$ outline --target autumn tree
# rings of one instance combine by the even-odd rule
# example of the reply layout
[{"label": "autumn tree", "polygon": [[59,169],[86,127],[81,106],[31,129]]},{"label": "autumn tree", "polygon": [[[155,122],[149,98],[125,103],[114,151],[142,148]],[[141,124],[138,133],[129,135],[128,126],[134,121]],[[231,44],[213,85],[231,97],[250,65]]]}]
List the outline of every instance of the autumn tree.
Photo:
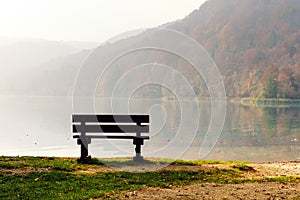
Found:
[{"label": "autumn tree", "polygon": [[280,82],[281,88],[280,88],[284,98],[298,98],[300,97],[299,93],[300,85],[300,78],[299,65],[297,66],[291,66],[289,65],[281,70],[280,77],[281,77]]},{"label": "autumn tree", "polygon": [[264,79],[263,92],[262,96],[265,98],[278,98],[279,94],[279,84],[278,80],[279,70],[275,65],[270,65],[264,73]]}]

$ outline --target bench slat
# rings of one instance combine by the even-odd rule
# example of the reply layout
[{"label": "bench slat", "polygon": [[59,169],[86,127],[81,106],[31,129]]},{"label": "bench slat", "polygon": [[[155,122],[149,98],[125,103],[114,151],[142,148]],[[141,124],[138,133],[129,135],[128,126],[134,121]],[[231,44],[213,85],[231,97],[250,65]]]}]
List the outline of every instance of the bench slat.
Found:
[{"label": "bench slat", "polygon": [[96,122],[103,123],[149,123],[149,115],[78,115],[74,114],[76,115],[72,115],[72,122],[83,122],[98,123]]},{"label": "bench slat", "polygon": [[136,125],[73,125],[73,133],[83,133],[81,132],[88,133],[138,133],[148,133],[149,131],[149,125],[144,125],[140,126]]},{"label": "bench slat", "polygon": [[[115,139],[133,139],[137,138],[144,139],[150,139],[150,137],[148,136],[137,136],[139,137],[133,136],[107,136],[101,135],[103,136],[97,135],[86,135],[88,136],[84,136],[84,138],[100,138]],[[80,138],[80,135],[74,135],[73,138]]]}]

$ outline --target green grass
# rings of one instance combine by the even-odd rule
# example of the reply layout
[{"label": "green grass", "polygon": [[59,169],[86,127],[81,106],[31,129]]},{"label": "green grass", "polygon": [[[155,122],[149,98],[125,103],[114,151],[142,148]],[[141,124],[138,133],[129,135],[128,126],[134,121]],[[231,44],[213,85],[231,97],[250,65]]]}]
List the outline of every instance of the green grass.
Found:
[{"label": "green grass", "polygon": [[252,167],[245,164],[236,164],[238,165],[233,165],[232,168],[237,169],[240,171],[247,171],[250,172],[248,171],[255,172],[255,169]]},{"label": "green grass", "polygon": [[211,160],[193,160],[189,161],[183,160],[174,160],[176,161],[171,161],[171,164],[174,165],[190,165],[194,166],[207,164],[249,164],[249,162],[243,161],[227,161]]},{"label": "green grass", "polygon": [[[144,161],[143,160],[143,164],[152,164],[171,165],[175,165],[194,166],[199,166],[207,164],[249,164],[249,162],[243,161],[229,161],[209,160],[177,160],[162,158],[159,159],[155,158],[151,158]],[[132,162],[132,158],[110,158],[108,159],[100,159],[99,161],[106,164],[113,166],[116,165],[136,165],[137,163],[133,161]]]},{"label": "green grass", "polygon": [[[107,159],[98,160],[94,158],[90,164],[81,164],[74,158],[36,157],[0,157],[0,199],[79,199],[102,198],[108,198],[118,194],[147,187],[166,187],[171,184],[175,186],[178,185],[185,185],[197,183],[213,182],[219,184],[225,184],[230,183],[237,184],[247,182],[258,182],[262,181],[273,182],[300,182],[300,177],[279,177],[255,179],[244,179],[242,175],[244,171],[250,171],[254,169],[249,167],[246,162],[225,161],[191,161],[163,159],[149,159],[142,164],[161,164],[172,163],[172,165],[184,165],[225,164],[229,165],[229,169],[219,169],[215,167],[205,171],[201,168],[195,171],[176,170],[159,170],[151,172],[139,173],[133,173],[116,171],[110,172],[101,172],[103,161],[113,165],[122,165],[120,164],[132,165],[136,164],[129,158]],[[90,174],[78,172],[84,170],[91,168],[98,168],[97,173]]]},{"label": "green grass", "polygon": [[22,169],[27,167],[44,168],[45,168],[53,170],[72,171],[85,168],[84,167],[84,165],[77,163],[76,159],[69,158],[65,158],[45,157],[0,157],[0,168],[11,169]]},{"label": "green grass", "polygon": [[[78,163],[76,158],[70,158],[48,157],[6,157],[2,156],[4,157],[0,157],[0,168],[11,169],[22,169],[27,167],[44,168],[55,170],[69,171],[73,171],[81,169],[85,169],[87,165]],[[198,166],[206,164],[233,164],[240,165],[247,164],[250,162],[232,161],[205,160],[190,160],[192,161],[184,160],[160,159],[149,159],[145,160],[142,164],[158,164],[183,165]],[[92,159],[91,165],[102,165],[107,164],[111,166],[125,165],[132,166],[141,163],[137,163],[132,160],[132,158],[111,158],[107,159]]]},{"label": "green grass", "polygon": [[282,176],[278,177],[274,177],[264,178],[263,181],[273,182],[288,183],[299,183],[300,181],[300,177],[283,176]]},{"label": "green grass", "polygon": [[231,170],[218,170],[209,173],[202,171],[193,172],[191,171],[178,171],[160,170],[160,171],[141,173],[115,172],[109,172],[97,173],[92,175],[88,174],[79,174],[68,172],[57,171],[43,172],[31,172],[25,175],[11,175],[3,173],[0,173],[0,199],[36,199],[40,198],[45,199],[86,199],[104,197],[126,191],[139,189],[145,187],[166,187],[170,184],[175,185],[185,185],[197,182],[212,182],[223,183],[228,182],[228,178],[235,178],[239,177],[239,174]]}]

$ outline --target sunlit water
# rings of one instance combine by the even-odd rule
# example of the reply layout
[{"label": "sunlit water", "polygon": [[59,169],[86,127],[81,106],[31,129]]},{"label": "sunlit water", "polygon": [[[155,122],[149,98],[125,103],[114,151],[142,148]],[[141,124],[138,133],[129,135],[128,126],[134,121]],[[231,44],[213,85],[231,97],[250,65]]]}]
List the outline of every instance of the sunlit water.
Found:
[{"label": "sunlit water", "polygon": [[[226,119],[221,135],[213,149],[205,159],[236,160],[243,160],[260,162],[267,161],[283,161],[300,160],[300,107],[288,107],[284,108],[274,107],[264,107],[244,106],[239,103],[228,103]],[[79,157],[80,150],[76,140],[72,138],[71,125],[72,99],[64,97],[31,97],[1,96],[0,101],[1,119],[0,128],[1,135],[0,146],[0,155],[11,156],[52,156]],[[210,120],[210,102],[199,102],[200,121],[198,130],[191,130],[189,123],[182,124],[180,105],[175,99],[157,99],[153,100],[132,100],[129,107],[130,113],[145,113],[151,115],[151,126],[150,140],[146,141],[142,151],[145,156],[190,159],[199,159],[199,151]],[[89,150],[94,157],[111,157],[134,156],[134,147],[131,141],[124,140],[118,141],[93,140]],[[106,100],[97,100],[95,107],[98,113],[107,113],[111,111],[107,106]],[[195,117],[193,112],[194,108],[188,108],[191,118]],[[179,132],[180,124],[182,126]]]}]

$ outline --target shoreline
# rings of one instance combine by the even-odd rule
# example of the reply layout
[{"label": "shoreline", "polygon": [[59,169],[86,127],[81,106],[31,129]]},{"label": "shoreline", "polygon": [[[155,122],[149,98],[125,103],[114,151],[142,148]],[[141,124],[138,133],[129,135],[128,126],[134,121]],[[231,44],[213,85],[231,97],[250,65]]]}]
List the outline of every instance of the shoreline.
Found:
[{"label": "shoreline", "polygon": [[286,99],[282,98],[274,99],[254,98],[243,98],[239,101],[242,105],[247,106],[253,106],[270,107],[300,107],[300,99]]}]

